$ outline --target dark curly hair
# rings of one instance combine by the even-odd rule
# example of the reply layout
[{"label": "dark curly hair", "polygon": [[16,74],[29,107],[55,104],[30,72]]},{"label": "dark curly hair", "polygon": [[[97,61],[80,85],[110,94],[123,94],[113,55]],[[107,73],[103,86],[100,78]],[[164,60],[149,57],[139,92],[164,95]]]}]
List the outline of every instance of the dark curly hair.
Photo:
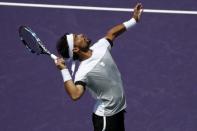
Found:
[{"label": "dark curly hair", "polygon": [[69,58],[69,48],[67,40],[67,36],[65,36],[69,34],[70,33],[65,33],[64,35],[60,37],[61,38],[57,41],[56,48],[58,53],[64,58]]}]

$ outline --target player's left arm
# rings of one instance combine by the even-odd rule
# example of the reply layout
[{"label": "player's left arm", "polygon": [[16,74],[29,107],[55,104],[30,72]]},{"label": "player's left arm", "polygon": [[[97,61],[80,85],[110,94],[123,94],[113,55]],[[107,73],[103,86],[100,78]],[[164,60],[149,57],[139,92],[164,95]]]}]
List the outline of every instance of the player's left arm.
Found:
[{"label": "player's left arm", "polygon": [[132,14],[132,18],[130,20],[123,23],[115,26],[108,31],[105,37],[106,39],[110,39],[108,40],[114,41],[114,39],[120,35],[131,27],[137,22],[139,22],[142,12],[142,5],[141,3],[137,3],[135,7],[134,8],[134,12]]}]

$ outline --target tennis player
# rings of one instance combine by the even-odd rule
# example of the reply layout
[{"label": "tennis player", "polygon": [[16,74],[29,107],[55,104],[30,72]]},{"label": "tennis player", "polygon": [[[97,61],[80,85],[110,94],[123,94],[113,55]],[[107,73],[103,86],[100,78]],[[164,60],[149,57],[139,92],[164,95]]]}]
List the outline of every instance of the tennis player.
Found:
[{"label": "tennis player", "polygon": [[[84,94],[85,90],[88,90],[96,100],[96,103],[93,109],[92,119],[94,128],[94,131],[125,131],[124,122],[124,116],[126,105],[126,101],[122,82],[120,73],[112,57],[110,52],[113,45],[113,40],[121,34],[132,27],[138,22],[139,22],[142,11],[142,5],[143,4],[139,3],[135,6],[133,14],[131,19],[110,29],[105,36],[99,40],[93,45],[90,48],[91,40],[82,34],[67,34],[63,35],[57,43],[57,52],[64,58],[58,58],[55,62],[56,66],[60,69],[63,79],[65,89],[68,94],[73,100],[77,100]],[[80,61],[79,67],[75,75],[75,79],[72,80],[69,70],[68,70],[64,60],[66,58],[71,58]]]}]

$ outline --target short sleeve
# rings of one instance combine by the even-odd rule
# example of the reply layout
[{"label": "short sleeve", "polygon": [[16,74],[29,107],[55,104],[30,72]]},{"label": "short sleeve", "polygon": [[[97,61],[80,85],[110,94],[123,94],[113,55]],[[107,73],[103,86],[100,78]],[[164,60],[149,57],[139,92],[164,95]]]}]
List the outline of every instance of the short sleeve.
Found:
[{"label": "short sleeve", "polygon": [[111,47],[113,47],[113,41],[107,38],[106,40],[110,43]]},{"label": "short sleeve", "polygon": [[75,78],[74,82],[75,80],[75,85],[79,84],[77,85],[83,85],[85,88],[85,86],[87,82],[87,76],[85,75],[87,75],[85,71],[81,70],[80,70],[76,72]]},{"label": "short sleeve", "polygon": [[109,39],[103,38],[101,39],[94,44],[91,48],[92,49],[96,49],[101,48],[103,49],[106,48],[104,49],[108,48],[106,49],[111,50],[112,45],[113,47],[113,42]]},{"label": "short sleeve", "polygon": [[77,81],[76,80],[75,85],[83,85],[81,86],[86,87],[86,83],[82,81]]}]

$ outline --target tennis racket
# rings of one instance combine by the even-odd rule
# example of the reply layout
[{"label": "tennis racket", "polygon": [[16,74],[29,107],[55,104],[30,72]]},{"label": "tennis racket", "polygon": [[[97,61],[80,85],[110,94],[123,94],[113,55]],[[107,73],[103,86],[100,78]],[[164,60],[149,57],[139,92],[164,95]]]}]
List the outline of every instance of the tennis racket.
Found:
[{"label": "tennis racket", "polygon": [[42,42],[38,37],[35,32],[32,31],[29,27],[25,26],[20,26],[19,29],[19,35],[22,42],[25,46],[30,52],[38,55],[43,54],[45,54],[49,56],[54,60],[58,59],[57,58],[57,56],[53,55],[55,54],[50,53],[50,51],[46,48]]}]

